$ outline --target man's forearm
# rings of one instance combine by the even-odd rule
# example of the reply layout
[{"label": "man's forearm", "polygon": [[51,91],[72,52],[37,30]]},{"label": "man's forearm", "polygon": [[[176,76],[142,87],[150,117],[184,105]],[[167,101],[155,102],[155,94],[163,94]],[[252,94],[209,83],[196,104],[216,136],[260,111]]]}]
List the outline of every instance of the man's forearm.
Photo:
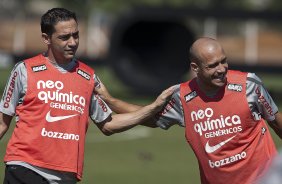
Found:
[{"label": "man's forearm", "polygon": [[0,140],[1,140],[3,136],[4,136],[8,129],[9,128],[1,123],[0,124]]},{"label": "man's forearm", "polygon": [[99,86],[95,88],[96,93],[102,98],[112,110],[113,111],[118,114],[122,113],[126,113],[135,111],[141,108],[143,106],[140,106],[132,104],[126,102],[116,98],[112,96],[102,82],[101,82]]},{"label": "man's forearm", "polygon": [[8,129],[11,121],[12,120],[12,116],[7,115],[2,113],[1,111],[0,113],[0,140],[1,140],[3,136],[4,136]]},{"label": "man's forearm", "polygon": [[114,98],[110,98],[112,99],[109,99],[105,101],[110,108],[116,113],[118,114],[122,113],[126,113],[133,112],[140,109],[141,107],[142,109],[142,106],[134,105],[136,104],[131,104],[121,100]]},{"label": "man's forearm", "polygon": [[142,108],[136,111],[130,113],[120,114],[116,114],[112,116],[112,121],[106,123],[103,128],[104,128],[104,130],[110,134],[112,134],[122,132],[132,128],[137,125],[141,124],[147,121],[158,112],[157,108],[152,104],[150,104],[150,105],[142,107]]},{"label": "man's forearm", "polygon": [[174,91],[174,87],[172,87],[162,92],[162,93],[154,102],[135,111],[129,113],[121,114],[116,114],[111,117],[113,118],[107,120],[101,124],[97,124],[104,134],[109,135],[127,130],[139,124],[141,124],[149,120],[150,119],[161,110],[166,103],[167,103]]},{"label": "man's forearm", "polygon": [[275,120],[270,122],[269,124],[271,128],[272,127],[276,134],[282,139],[282,114],[279,112],[275,114]]}]

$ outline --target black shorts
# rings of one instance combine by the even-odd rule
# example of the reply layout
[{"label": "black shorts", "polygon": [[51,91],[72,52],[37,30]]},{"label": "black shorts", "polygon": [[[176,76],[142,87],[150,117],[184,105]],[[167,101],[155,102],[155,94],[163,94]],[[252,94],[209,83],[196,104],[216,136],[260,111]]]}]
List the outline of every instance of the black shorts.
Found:
[{"label": "black shorts", "polygon": [[5,176],[3,184],[49,184],[49,182],[43,177],[37,173],[25,167],[18,165],[6,165],[5,174]]}]

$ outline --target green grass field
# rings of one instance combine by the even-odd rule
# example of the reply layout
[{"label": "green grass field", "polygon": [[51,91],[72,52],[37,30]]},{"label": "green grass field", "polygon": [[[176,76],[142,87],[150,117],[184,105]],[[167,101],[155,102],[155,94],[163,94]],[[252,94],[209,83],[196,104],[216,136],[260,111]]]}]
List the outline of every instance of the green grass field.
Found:
[{"label": "green grass field", "polygon": [[[184,128],[175,126],[167,131],[159,129],[152,129],[140,126],[126,132],[108,137],[101,134],[94,124],[90,124],[86,142],[86,148],[84,174],[82,184],[122,184],[126,183],[141,184],[154,184],[158,183],[167,184],[175,183],[180,184],[185,184],[189,183],[194,184],[200,183],[197,161],[191,149],[185,140],[184,133]],[[108,68],[101,67],[96,69],[96,72],[112,93],[113,95],[122,99],[140,104],[148,104],[154,97],[144,97],[136,96],[132,93],[119,81],[118,81]],[[277,93],[282,92],[281,76],[258,75],[264,80],[266,86]],[[3,159],[4,154],[7,142],[9,138],[15,123],[13,123],[8,132],[0,142],[0,158]],[[4,70],[0,70],[0,95],[2,92],[10,71]],[[0,182],[3,180],[4,168],[3,162],[0,166]],[[273,135],[276,143],[279,148],[282,146],[281,142],[276,135]],[[280,109],[282,109],[282,102],[281,98],[277,99]]]}]

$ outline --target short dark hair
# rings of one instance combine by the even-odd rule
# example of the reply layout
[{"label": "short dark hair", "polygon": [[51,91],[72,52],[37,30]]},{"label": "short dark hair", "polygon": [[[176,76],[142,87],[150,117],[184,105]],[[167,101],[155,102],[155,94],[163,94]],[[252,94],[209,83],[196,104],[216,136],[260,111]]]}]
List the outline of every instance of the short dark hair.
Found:
[{"label": "short dark hair", "polygon": [[75,13],[63,8],[53,8],[49,10],[44,14],[42,15],[41,20],[41,32],[44,33],[45,33],[50,36],[55,32],[54,26],[59,22],[62,21],[67,21],[73,19],[77,22],[76,14]]}]

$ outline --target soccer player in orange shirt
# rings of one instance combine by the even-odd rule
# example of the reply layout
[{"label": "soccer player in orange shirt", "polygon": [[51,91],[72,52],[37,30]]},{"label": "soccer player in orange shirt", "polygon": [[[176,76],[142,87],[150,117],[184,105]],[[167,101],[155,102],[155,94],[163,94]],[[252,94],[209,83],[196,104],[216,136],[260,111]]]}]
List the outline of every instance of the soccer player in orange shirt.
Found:
[{"label": "soccer player in orange shirt", "polygon": [[17,63],[12,72],[4,92],[0,105],[0,140],[8,129],[12,119],[15,115],[16,125],[7,147],[4,160],[6,165],[4,184],[20,184],[24,183],[29,184],[45,184],[50,183],[73,184],[82,179],[83,168],[85,136],[88,126],[88,118],[90,117],[104,134],[109,135],[127,130],[143,122],[148,120],[161,109],[173,92],[173,87],[166,90],[152,103],[137,111],[131,113],[112,115],[112,111],[94,91],[94,89],[97,84],[97,77],[93,69],[75,58],[75,54],[79,44],[79,32],[76,14],[63,8],[54,8],[49,10],[42,16],[41,21],[42,38],[47,47],[47,51],[44,53]]},{"label": "soccer player in orange shirt", "polygon": [[[190,65],[192,70],[196,76],[191,80],[177,85],[176,89],[170,100],[164,109],[155,117],[157,121],[146,125],[153,127],[158,127],[166,129],[173,125],[177,124],[185,128],[185,138],[192,148],[198,160],[202,184],[245,184],[256,183],[265,173],[277,153],[276,149],[266,122],[267,121],[270,127],[274,129],[278,136],[282,139],[282,116],[270,95],[264,87],[262,81],[253,73],[247,73],[238,71],[228,70],[227,58],[223,49],[219,42],[211,38],[204,37],[196,40],[192,45],[190,49]],[[140,108],[140,106],[127,103],[111,96],[105,86],[101,83],[98,92],[104,101],[116,112],[121,113],[134,111]]]}]

